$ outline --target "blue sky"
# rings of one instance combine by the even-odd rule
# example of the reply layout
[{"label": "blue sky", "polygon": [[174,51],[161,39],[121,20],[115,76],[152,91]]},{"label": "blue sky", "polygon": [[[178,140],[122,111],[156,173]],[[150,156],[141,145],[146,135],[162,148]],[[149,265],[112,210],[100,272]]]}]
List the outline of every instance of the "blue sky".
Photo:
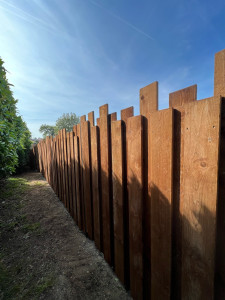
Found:
[{"label": "blue sky", "polygon": [[19,100],[18,105],[19,112],[23,117],[32,133],[33,137],[40,137],[39,126],[44,123],[53,125],[58,117],[67,112],[74,112],[80,116],[93,110],[98,118],[98,107],[108,102],[110,112],[116,111],[119,117],[120,110],[129,106],[133,105],[135,109],[135,114],[139,114],[139,89],[144,86],[154,81],[159,81],[159,109],[168,108],[168,97],[169,93],[193,84],[198,84],[198,99],[213,96],[214,54],[225,48],[225,1],[175,0],[167,1],[125,0],[0,0],[0,55],[4,61],[10,83],[14,84],[14,96]]}]

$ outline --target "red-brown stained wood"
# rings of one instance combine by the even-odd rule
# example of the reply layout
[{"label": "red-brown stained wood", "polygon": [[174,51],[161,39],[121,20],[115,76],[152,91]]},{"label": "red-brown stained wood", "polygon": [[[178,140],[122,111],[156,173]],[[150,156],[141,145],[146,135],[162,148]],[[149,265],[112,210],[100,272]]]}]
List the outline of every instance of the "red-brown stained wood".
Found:
[{"label": "red-brown stained wood", "polygon": [[172,253],[172,208],[173,186],[172,176],[173,168],[173,109],[167,109],[150,114],[149,123],[149,181],[151,200],[151,266],[151,299],[170,299],[171,295],[171,275]]},{"label": "red-brown stained wood", "polygon": [[75,168],[75,161],[74,144],[74,132],[70,132],[70,140],[71,158],[71,180],[72,198],[72,202],[73,212],[72,214],[75,221],[77,224],[77,212],[76,195],[76,185]]},{"label": "red-brown stained wood", "polygon": [[221,104],[220,99],[213,99],[185,105],[184,127],[183,138],[184,146],[183,167],[181,175],[181,183],[182,187],[180,205],[182,221],[182,299],[213,299],[214,293],[214,269],[215,251],[216,229],[216,213],[218,189],[218,171],[219,149],[220,115]]},{"label": "red-brown stained wood", "polygon": [[215,54],[215,58],[214,73],[214,96],[225,96],[225,49]]},{"label": "red-brown stained wood", "polygon": [[88,120],[90,123],[90,127],[93,127],[95,125],[94,122],[94,111],[93,111],[89,113],[88,114]]},{"label": "red-brown stained wood", "polygon": [[192,102],[197,100],[197,85],[193,85],[188,87],[174,92],[169,94],[169,107],[172,107],[181,106],[187,103]]},{"label": "red-brown stained wood", "polygon": [[[80,177],[80,183],[79,181],[80,189],[80,208],[82,221],[81,222],[81,228],[84,232],[86,230],[85,227],[85,214],[83,198],[83,192],[84,188],[83,183],[82,177],[83,178],[82,160],[81,151],[81,146],[82,142],[81,137],[81,123],[80,123],[78,124],[77,125],[77,135],[79,139],[79,163],[80,171],[79,169]],[[86,117],[85,118],[86,120]]]},{"label": "red-brown stained wood", "polygon": [[140,114],[146,117],[148,117],[149,113],[153,112],[158,110],[158,82],[156,81],[140,89]]},{"label": "red-brown stained wood", "polygon": [[61,153],[62,158],[61,156],[62,162],[62,177],[63,183],[62,198],[65,208],[66,206],[66,186],[65,169],[65,159],[64,138],[64,133],[62,129],[61,131],[61,147],[62,155]]},{"label": "red-brown stained wood", "polygon": [[57,183],[58,181],[57,194],[60,199],[61,189],[61,183],[60,172],[61,174],[60,165],[60,156],[59,141],[59,135],[57,135],[56,138],[56,153],[57,169]]},{"label": "red-brown stained wood", "polygon": [[122,283],[125,284],[125,249],[124,232],[125,224],[124,213],[125,215],[124,206],[124,146],[124,138],[123,134],[122,121],[116,121],[112,123],[111,132],[112,130],[112,170],[113,192],[113,217],[114,223],[114,262],[115,272]]},{"label": "red-brown stained wood", "polygon": [[92,185],[93,207],[93,214],[94,240],[97,248],[101,251],[101,212],[100,191],[100,173],[99,148],[100,144],[99,143],[99,129],[96,125],[91,128],[91,151],[92,173]]},{"label": "red-brown stained wood", "polygon": [[134,110],[133,106],[125,109],[121,110],[121,120],[123,121],[123,125],[122,127],[123,131],[123,135],[124,159],[124,221],[124,239],[125,259],[125,286],[129,289],[130,272],[129,271],[129,204],[128,200],[127,181],[127,144],[126,129],[128,118],[133,117],[134,111]]},{"label": "red-brown stained wood", "polygon": [[216,272],[215,285],[215,296],[214,294],[215,299],[225,299],[225,255],[224,257],[225,249],[225,237],[224,239],[225,225],[224,219],[225,213],[225,204],[224,200],[225,190],[225,160],[224,156],[225,152],[225,98],[222,98],[221,103],[221,109],[220,142],[220,146],[219,169],[219,190],[218,194],[217,215],[217,234],[216,243],[216,267],[215,274]]},{"label": "red-brown stained wood", "polygon": [[86,231],[89,237],[89,238],[93,239],[93,229],[92,208],[92,199],[91,178],[91,160],[90,153],[91,155],[90,142],[90,125],[89,121],[86,121],[81,123],[81,150],[82,164],[81,164],[83,172],[83,176],[82,179],[84,188],[83,193],[83,198],[85,211],[85,215]]},{"label": "red-brown stained wood", "polygon": [[77,136],[77,125],[74,125],[73,128],[74,135]]},{"label": "red-brown stained wood", "polygon": [[116,112],[109,114],[110,123],[111,122],[118,120],[117,119],[117,113]]},{"label": "red-brown stained wood", "polygon": [[70,214],[73,216],[73,204],[72,187],[72,178],[71,161],[71,152],[70,137],[70,133],[69,131],[66,135],[67,149],[67,156],[68,174],[68,205]]},{"label": "red-brown stained wood", "polygon": [[82,115],[80,118],[80,124],[86,121],[86,115]]},{"label": "red-brown stained wood", "polygon": [[68,164],[67,147],[67,140],[66,129],[63,129],[63,139],[64,155],[64,159],[65,165],[64,169],[65,183],[65,191],[66,207],[69,212],[69,190],[68,173]]},{"label": "red-brown stained wood", "polygon": [[79,150],[80,152],[79,140],[78,136],[74,136],[74,147],[75,163],[75,167],[76,185],[76,195],[77,213],[77,223],[80,229],[82,229],[82,223],[83,221],[81,207],[81,195],[80,190],[81,192],[80,175],[80,159]]},{"label": "red-brown stained wood", "polygon": [[129,239],[130,261],[130,284],[131,294],[134,299],[143,299],[143,223],[143,154],[143,116],[136,116],[128,119],[127,124],[127,166],[128,188],[129,212]]},{"label": "red-brown stained wood", "polygon": [[108,104],[99,107],[100,123],[100,142],[101,164],[101,188],[102,210],[102,225],[103,251],[105,259],[111,266],[113,262],[112,253],[113,249],[112,242],[113,237],[112,226],[112,211],[111,213],[112,206],[112,202],[110,190],[111,186],[110,177],[110,152],[109,127],[108,108]]},{"label": "red-brown stained wood", "polygon": [[121,120],[123,120],[126,124],[126,122],[128,118],[133,116],[134,114],[134,107],[132,106],[121,110]]}]

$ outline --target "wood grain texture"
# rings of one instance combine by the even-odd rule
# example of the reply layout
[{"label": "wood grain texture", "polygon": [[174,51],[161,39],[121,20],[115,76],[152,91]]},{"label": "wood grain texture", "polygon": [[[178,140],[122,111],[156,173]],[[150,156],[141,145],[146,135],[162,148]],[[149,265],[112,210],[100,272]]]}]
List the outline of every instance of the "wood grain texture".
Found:
[{"label": "wood grain texture", "polygon": [[128,118],[133,116],[134,114],[134,107],[132,106],[121,110],[121,120],[122,120],[126,123]]},{"label": "wood grain texture", "polygon": [[66,135],[67,149],[67,156],[68,180],[68,204],[69,212],[73,218],[73,203],[72,186],[72,177],[71,160],[71,148],[70,137],[70,133],[69,131]]},{"label": "wood grain texture", "polygon": [[220,114],[220,99],[212,99],[214,100],[198,101],[193,104],[189,104],[185,107],[184,128],[183,136],[184,146],[183,169],[181,175],[181,182],[182,186],[180,204],[182,222],[182,299],[213,299],[214,291],[214,271],[215,249],[216,225],[216,211],[218,188],[218,170],[219,148]]},{"label": "wood grain texture", "polygon": [[131,294],[134,299],[143,299],[143,223],[142,225],[143,219],[143,116],[136,116],[128,119],[127,124],[127,164],[128,190],[129,212],[129,241],[130,263],[130,284]]},{"label": "wood grain texture", "polygon": [[225,240],[224,236],[225,230],[225,204],[224,200],[225,190],[225,98],[222,98],[221,103],[221,113],[220,138],[220,142],[219,173],[219,191],[218,195],[217,214],[217,236],[216,241],[217,239],[216,248],[216,268],[215,289],[215,293],[214,298],[220,300],[225,299],[225,255],[224,257],[225,249]]},{"label": "wood grain texture", "polygon": [[73,211],[72,215],[76,223],[77,223],[77,212],[76,195],[76,185],[75,168],[75,161],[74,144],[74,132],[70,132],[70,137],[71,161],[71,181],[72,203],[72,207]]},{"label": "wood grain texture", "polygon": [[80,118],[80,124],[86,121],[86,115],[82,115]]},{"label": "wood grain texture", "polygon": [[99,149],[100,146],[99,141],[99,129],[96,125],[91,128],[91,150],[92,172],[92,185],[93,207],[93,217],[94,233],[94,237],[95,243],[98,249],[101,251],[101,230],[102,232],[101,225],[101,208],[100,187],[100,159],[99,154],[100,156]]},{"label": "wood grain texture", "polygon": [[78,142],[79,148],[79,153],[78,151],[79,157],[79,165],[80,171],[79,169],[80,179],[79,183],[80,187],[80,208],[82,221],[81,222],[81,228],[84,232],[86,231],[85,224],[85,215],[84,204],[83,197],[84,197],[83,193],[84,189],[83,182],[82,178],[83,178],[82,158],[81,151],[81,143],[82,145],[81,136],[81,123],[77,124],[77,135],[79,139],[79,144]]},{"label": "wood grain texture", "polygon": [[94,111],[93,111],[89,113],[88,114],[88,120],[90,123],[90,127],[93,127],[95,125],[94,122]]},{"label": "wood grain texture", "polygon": [[225,49],[215,54],[215,58],[214,73],[214,96],[225,96]]},{"label": "wood grain texture", "polygon": [[125,226],[124,221],[125,223],[124,215],[125,213],[124,200],[124,151],[123,134],[122,121],[116,121],[112,123],[112,171],[113,193],[113,210],[114,232],[114,262],[115,272],[122,283],[125,284],[125,243],[124,236],[125,238],[124,230]]},{"label": "wood grain texture", "polygon": [[80,152],[79,140],[78,136],[74,136],[74,147],[75,163],[75,167],[76,185],[76,195],[77,213],[77,223],[80,229],[82,229],[83,226],[82,225],[83,220],[82,216],[81,197],[81,182],[80,173],[80,157],[79,150]]},{"label": "wood grain texture", "polygon": [[174,92],[169,94],[169,107],[174,107],[181,106],[187,103],[192,102],[197,100],[197,85],[193,85],[188,87]]},{"label": "wood grain texture", "polygon": [[74,135],[77,136],[77,125],[74,125],[73,128]]},{"label": "wood grain texture", "polygon": [[96,121],[98,127],[100,127],[100,118],[97,118]]},{"label": "wood grain texture", "polygon": [[113,235],[112,228],[112,213],[111,209],[112,205],[112,200],[110,190],[111,186],[110,177],[110,146],[109,127],[108,108],[108,104],[99,107],[100,123],[100,142],[101,164],[101,189],[102,211],[102,239],[103,239],[102,243],[104,256],[106,261],[111,265],[113,264],[112,251],[113,251],[112,242]]},{"label": "wood grain texture", "polygon": [[133,106],[121,110],[121,119],[123,124],[122,128],[123,132],[123,142],[124,154],[123,152],[124,158],[124,209],[124,238],[125,264],[125,281],[124,283],[127,289],[129,289],[130,274],[129,267],[130,262],[129,253],[129,209],[128,192],[127,187],[128,189],[127,180],[127,138],[126,134],[127,128],[127,123],[128,119],[134,115],[134,110]]},{"label": "wood grain texture", "polygon": [[67,136],[66,129],[63,129],[63,139],[64,155],[64,164],[65,162],[64,169],[65,185],[65,205],[68,211],[69,211],[69,192],[68,175],[68,163],[67,146]]},{"label": "wood grain texture", "polygon": [[110,114],[109,113],[110,122],[116,121],[117,119],[117,113],[115,112]]},{"label": "wood grain texture", "polygon": [[86,121],[81,123],[81,154],[82,180],[84,189],[83,190],[83,202],[84,204],[86,231],[90,239],[93,239],[93,228],[92,207],[92,198],[91,177],[91,160],[90,131],[90,125],[89,121]]},{"label": "wood grain texture", "polygon": [[150,114],[149,125],[149,153],[150,157],[149,180],[151,200],[151,299],[170,299],[171,291],[171,273],[172,227],[172,194],[173,190],[172,181],[173,153],[173,109],[167,109]]},{"label": "wood grain texture", "polygon": [[149,113],[153,112],[158,110],[158,82],[156,81],[140,89],[140,114],[146,117],[148,117]]}]

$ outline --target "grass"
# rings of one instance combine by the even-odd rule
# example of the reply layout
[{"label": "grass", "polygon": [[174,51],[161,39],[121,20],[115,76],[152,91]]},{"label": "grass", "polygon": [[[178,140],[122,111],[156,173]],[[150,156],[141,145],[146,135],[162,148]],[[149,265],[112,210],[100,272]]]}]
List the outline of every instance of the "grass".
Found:
[{"label": "grass", "polygon": [[[29,269],[29,265],[27,261],[27,257],[22,255],[12,260],[10,258],[13,254],[6,241],[15,239],[15,241],[23,237],[29,233],[31,237],[42,232],[41,224],[38,222],[31,222],[23,212],[24,203],[23,196],[28,190],[32,188],[28,180],[20,177],[12,177],[0,182],[0,242],[6,239],[1,248],[0,257],[0,299],[8,300],[9,299],[39,299],[40,295],[54,284],[54,276],[51,274],[45,274],[39,279],[35,269]],[[22,244],[24,251],[27,246],[24,238]]]},{"label": "grass", "polygon": [[1,191],[0,195],[0,199],[8,199],[17,197],[21,198],[22,195],[29,187],[28,181],[25,179],[17,177],[11,177],[1,182],[0,187],[0,191]]}]

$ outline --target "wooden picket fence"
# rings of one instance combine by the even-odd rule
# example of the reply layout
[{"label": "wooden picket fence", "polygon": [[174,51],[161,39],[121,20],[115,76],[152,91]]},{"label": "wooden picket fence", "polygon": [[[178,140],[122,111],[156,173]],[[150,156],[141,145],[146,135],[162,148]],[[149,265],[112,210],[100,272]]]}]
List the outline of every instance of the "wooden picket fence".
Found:
[{"label": "wooden picket fence", "polygon": [[140,115],[133,117],[133,107],[121,110],[121,120],[117,120],[116,113],[109,114],[107,104],[100,107],[100,116],[94,126],[94,112],[88,113],[88,122],[83,115],[79,124],[74,126],[73,132],[68,132],[64,129],[54,138],[48,137],[33,148],[36,166],[48,181],[79,227],[90,239],[94,240],[97,248],[104,253],[105,259],[114,270],[121,282],[129,289],[134,299],[225,299],[225,100],[221,97],[225,95],[225,49],[215,55],[214,97],[197,101],[197,89],[196,85],[169,94],[169,108],[158,112],[158,83],[154,82],[140,90]]}]

